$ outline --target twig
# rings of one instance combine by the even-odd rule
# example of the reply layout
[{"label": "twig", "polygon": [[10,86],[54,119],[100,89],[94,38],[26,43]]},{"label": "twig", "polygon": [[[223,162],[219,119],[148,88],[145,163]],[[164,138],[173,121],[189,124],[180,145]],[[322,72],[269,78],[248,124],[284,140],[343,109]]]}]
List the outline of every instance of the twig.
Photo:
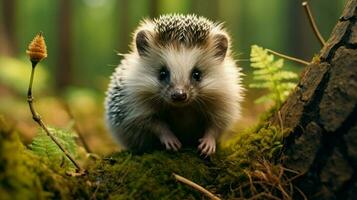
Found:
[{"label": "twig", "polygon": [[216,200],[220,200],[220,198],[216,196],[201,186],[181,176],[174,173],[173,174],[176,180],[185,184],[199,191],[211,199]]},{"label": "twig", "polygon": [[315,21],[313,16],[312,15],[310,8],[307,1],[304,1],[302,4],[302,5],[309,20],[311,26],[315,34],[315,35],[321,44],[323,46],[324,46],[326,42],[325,41],[318,29]]},{"label": "twig", "polygon": [[290,172],[296,174],[301,174],[301,173],[295,170],[290,169],[288,168],[282,167],[284,171]]},{"label": "twig", "polygon": [[286,180],[289,182],[291,182],[300,177],[304,175],[305,175],[305,173],[302,173],[298,174]]},{"label": "twig", "polygon": [[260,193],[251,197],[250,199],[249,197],[249,200],[260,199],[262,199],[259,197],[267,197],[271,199],[280,200],[280,198],[273,196],[274,195],[267,193],[264,192]]},{"label": "twig", "polygon": [[34,121],[39,124],[42,129],[43,129],[53,142],[57,145],[70,161],[74,164],[77,169],[77,172],[80,173],[85,173],[85,170],[81,168],[79,164],[76,161],[68,152],[57,140],[51,133],[45,124],[42,120],[40,115],[36,112],[33,105],[33,101],[34,99],[32,95],[32,88],[35,70],[38,61],[32,61],[32,69],[30,79],[30,81],[27,94],[27,99],[32,116]]},{"label": "twig", "polygon": [[91,200],[96,200],[97,199],[96,196],[99,189],[100,183],[98,180],[96,183],[96,188],[90,199]]},{"label": "twig", "polygon": [[295,186],[294,187],[300,194],[303,198],[305,200],[307,200],[308,199],[304,193],[301,189]]},{"label": "twig", "polygon": [[62,103],[67,113],[72,120],[74,120],[74,129],[78,135],[81,142],[83,146],[87,153],[92,153],[86,141],[85,140],[79,127],[78,124],[77,124],[73,114],[67,102],[63,101],[62,102]]},{"label": "twig", "polygon": [[297,58],[295,58],[290,56],[284,55],[286,54],[279,53],[270,49],[266,49],[267,51],[280,57],[284,58],[288,60],[290,60],[303,65],[309,65],[310,63],[304,60]]},{"label": "twig", "polygon": [[283,122],[280,110],[278,112],[278,116],[280,124],[280,126],[282,134],[284,133],[284,129]]},{"label": "twig", "polygon": [[287,195],[287,193],[284,189],[280,183],[277,187],[278,191],[279,189],[280,191],[285,198],[283,199],[292,199],[291,195],[290,197],[288,193]]},{"label": "twig", "polygon": [[253,183],[253,181],[250,173],[246,171],[245,172],[249,179],[249,184],[250,188],[249,186],[251,194],[257,193],[257,191]]}]

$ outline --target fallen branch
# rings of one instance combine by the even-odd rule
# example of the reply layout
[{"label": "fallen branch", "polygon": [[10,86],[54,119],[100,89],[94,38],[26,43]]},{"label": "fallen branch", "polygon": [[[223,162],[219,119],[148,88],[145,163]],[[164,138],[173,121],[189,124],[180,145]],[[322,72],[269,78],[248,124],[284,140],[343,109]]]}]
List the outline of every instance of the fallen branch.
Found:
[{"label": "fallen branch", "polygon": [[189,186],[193,188],[202,193],[208,197],[213,200],[220,200],[220,198],[216,196],[201,186],[181,176],[174,173],[173,174],[176,180]]}]

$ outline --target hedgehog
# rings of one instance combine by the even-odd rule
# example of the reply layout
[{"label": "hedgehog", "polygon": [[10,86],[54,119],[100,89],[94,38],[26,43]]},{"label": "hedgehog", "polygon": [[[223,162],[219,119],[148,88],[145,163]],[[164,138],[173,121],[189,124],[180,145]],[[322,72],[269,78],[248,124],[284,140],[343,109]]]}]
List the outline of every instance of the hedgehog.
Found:
[{"label": "hedgehog", "polygon": [[108,128],[114,137],[124,149],[135,152],[147,152],[155,150],[171,150],[175,151],[185,147],[197,148],[201,153],[207,156],[215,153],[217,144],[223,132],[228,131],[240,116],[243,88],[241,84],[241,70],[232,57],[230,38],[227,32],[220,23],[215,23],[205,18],[194,15],[170,14],[158,17],[152,20],[148,19],[143,20],[134,33],[130,53],[125,54],[119,65],[112,74],[105,100],[106,120]]}]

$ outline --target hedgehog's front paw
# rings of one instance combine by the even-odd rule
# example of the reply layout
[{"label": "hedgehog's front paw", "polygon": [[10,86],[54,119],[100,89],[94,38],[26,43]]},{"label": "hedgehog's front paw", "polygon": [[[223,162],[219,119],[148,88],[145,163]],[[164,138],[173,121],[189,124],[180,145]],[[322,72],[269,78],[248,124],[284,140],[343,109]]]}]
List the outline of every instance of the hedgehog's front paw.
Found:
[{"label": "hedgehog's front paw", "polygon": [[175,135],[171,133],[162,133],[159,138],[161,142],[165,147],[168,150],[172,150],[176,151],[181,148],[181,143]]},{"label": "hedgehog's front paw", "polygon": [[204,154],[207,156],[214,154],[216,150],[216,141],[213,135],[209,134],[207,136],[206,134],[203,138],[199,139],[200,144],[199,144],[198,148],[201,152],[201,155]]}]

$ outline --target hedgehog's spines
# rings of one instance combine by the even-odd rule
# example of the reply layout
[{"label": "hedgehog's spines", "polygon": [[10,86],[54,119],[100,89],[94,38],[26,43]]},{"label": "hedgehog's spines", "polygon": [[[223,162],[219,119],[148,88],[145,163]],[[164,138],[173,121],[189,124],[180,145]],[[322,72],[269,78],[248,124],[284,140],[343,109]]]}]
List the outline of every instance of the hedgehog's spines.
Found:
[{"label": "hedgehog's spines", "polygon": [[209,20],[203,17],[198,17],[195,15],[191,15],[174,14],[170,15],[163,15],[157,18],[152,21],[154,25],[154,31],[157,35],[159,39],[162,43],[172,42],[176,41],[184,44],[188,46],[198,45],[204,42],[207,38],[210,32],[215,26],[215,24]]}]

